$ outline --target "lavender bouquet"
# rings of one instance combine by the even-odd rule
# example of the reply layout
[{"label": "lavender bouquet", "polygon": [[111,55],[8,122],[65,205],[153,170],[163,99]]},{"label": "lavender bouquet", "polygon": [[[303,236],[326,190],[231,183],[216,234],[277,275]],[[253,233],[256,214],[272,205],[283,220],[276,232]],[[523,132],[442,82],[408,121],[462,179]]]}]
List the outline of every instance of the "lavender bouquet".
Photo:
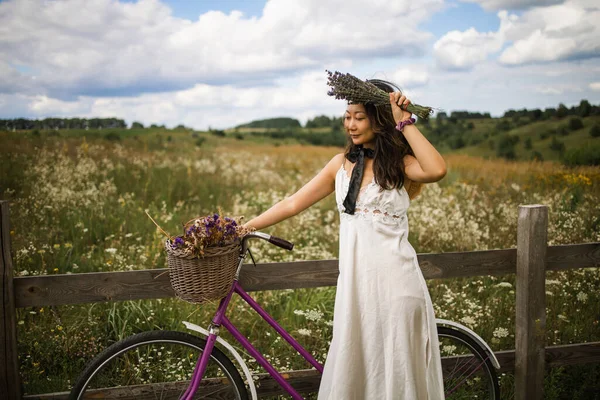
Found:
[{"label": "lavender bouquet", "polygon": [[[348,73],[344,74],[337,71],[333,72],[326,70],[328,77],[327,84],[332,88],[326,93],[330,96],[335,96],[336,99],[342,99],[356,103],[365,103],[369,102],[377,106],[384,106],[391,107],[390,104],[389,94],[368,81],[364,81]],[[416,115],[421,119],[426,120],[433,111],[433,108],[410,103],[407,107],[406,110]]]},{"label": "lavender bouquet", "polygon": [[195,256],[200,257],[204,256],[205,249],[209,247],[220,247],[232,244],[247,234],[256,230],[253,228],[246,228],[240,223],[245,217],[232,218],[223,216],[220,206],[217,213],[210,215],[197,217],[192,219],[183,225],[183,234],[178,236],[172,236],[165,232],[153,219],[147,212],[148,216],[168,239],[166,245],[168,249],[175,251],[183,256]]}]

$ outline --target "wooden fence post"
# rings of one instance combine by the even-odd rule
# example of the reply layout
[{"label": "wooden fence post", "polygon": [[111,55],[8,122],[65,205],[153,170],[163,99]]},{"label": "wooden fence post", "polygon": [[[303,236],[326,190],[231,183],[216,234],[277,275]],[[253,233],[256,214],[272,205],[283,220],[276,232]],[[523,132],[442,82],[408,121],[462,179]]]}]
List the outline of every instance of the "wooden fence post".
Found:
[{"label": "wooden fence post", "polygon": [[13,400],[17,400],[21,398],[21,390],[16,335],[16,312],[13,285],[13,269],[10,246],[9,202],[5,201],[0,201],[0,274],[2,277],[2,306],[0,310],[0,358],[0,399]]},{"label": "wooden fence post", "polygon": [[545,300],[545,286],[547,239],[548,211],[547,207],[542,205],[527,205],[519,207],[517,238],[516,303],[516,332],[515,361],[515,400],[543,400],[543,386],[545,367],[545,335],[546,323]]}]

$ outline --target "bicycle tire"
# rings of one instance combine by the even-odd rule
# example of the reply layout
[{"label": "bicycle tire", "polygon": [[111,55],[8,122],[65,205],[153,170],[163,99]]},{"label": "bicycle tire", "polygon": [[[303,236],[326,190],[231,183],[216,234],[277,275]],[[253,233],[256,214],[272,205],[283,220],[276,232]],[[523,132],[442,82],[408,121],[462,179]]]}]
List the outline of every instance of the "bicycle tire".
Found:
[{"label": "bicycle tire", "polygon": [[[93,359],[79,376],[70,393],[69,400],[75,400],[90,398],[120,398],[179,399],[188,387],[191,372],[206,344],[205,339],[184,332],[156,330],[144,332],[128,337],[111,345]],[[194,399],[227,399],[248,400],[247,390],[238,370],[227,356],[215,346],[211,352],[211,356],[205,377],[210,373],[217,377],[213,379],[203,379]],[[156,371],[156,377],[150,372],[149,378],[160,380],[159,376],[167,376],[174,374],[173,381],[148,384],[147,377],[140,380],[144,383],[137,383],[135,378],[124,373],[137,374],[141,366],[147,364],[151,367],[150,371]],[[170,372],[169,367],[175,367],[184,371]],[[114,378],[116,386],[106,386],[107,383],[111,385]],[[167,365],[160,363],[168,359]],[[186,378],[181,380],[182,374],[186,374]],[[124,380],[130,382],[123,385]],[[177,361],[174,365],[173,360]]]},{"label": "bicycle tire", "polygon": [[[452,350],[443,347],[448,346],[461,346],[458,354],[454,354],[447,357],[442,357],[442,367],[444,378],[444,388],[446,400],[454,400],[475,398],[479,399],[500,400],[500,390],[498,378],[495,368],[485,349],[474,339],[462,332],[452,328],[438,325],[437,330],[442,353]],[[457,368],[461,374],[456,376]],[[472,367],[469,371],[470,363]],[[471,356],[475,358],[467,358]]]}]

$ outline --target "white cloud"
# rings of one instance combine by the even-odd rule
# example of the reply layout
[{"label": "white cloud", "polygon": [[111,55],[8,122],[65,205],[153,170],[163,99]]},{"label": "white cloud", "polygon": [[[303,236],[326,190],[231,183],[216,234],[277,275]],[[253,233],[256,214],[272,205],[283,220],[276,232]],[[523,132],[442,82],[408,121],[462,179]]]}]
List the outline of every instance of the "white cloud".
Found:
[{"label": "white cloud", "polygon": [[555,84],[551,85],[547,84],[543,84],[534,88],[534,92],[546,95],[559,95],[563,94],[567,92],[582,92],[582,88],[578,85],[564,84]]},{"label": "white cloud", "polygon": [[450,31],[435,43],[433,49],[438,64],[444,68],[453,69],[466,69],[470,68],[476,64],[486,60],[489,54],[499,51],[503,43],[501,35],[494,32],[483,33],[477,32],[473,27],[463,32],[457,31]]},{"label": "white cloud", "polygon": [[589,88],[594,91],[600,91],[600,82],[593,82],[589,84]]},{"label": "white cloud", "polygon": [[399,85],[403,89],[414,88],[424,86],[428,84],[429,80],[429,74],[428,67],[424,65],[410,65],[412,66],[403,67],[393,72],[392,77],[393,81]]},{"label": "white cloud", "polygon": [[503,64],[510,65],[596,57],[600,57],[600,28],[596,21],[600,20],[600,5],[590,6],[589,0],[569,0],[565,4],[534,8],[525,12],[520,16],[503,11],[498,12],[500,26],[497,32],[479,32],[473,28],[463,31],[450,31],[434,44],[433,51],[439,65],[448,69],[468,69],[485,60],[492,54],[502,51],[497,60]]},{"label": "white cloud", "polygon": [[544,62],[568,59],[574,59],[600,56],[600,28],[597,23],[600,18],[600,4],[596,4],[595,7],[587,7],[588,2],[573,0],[560,5],[550,7],[533,9],[515,19],[513,23],[505,32],[505,39],[513,43],[501,53],[499,59],[503,64],[513,65],[534,62]]},{"label": "white cloud", "polygon": [[343,62],[350,58],[356,60],[388,55],[419,54],[431,34],[418,30],[418,25],[443,5],[443,0],[422,0],[418,5],[410,0],[374,1],[367,7],[359,0],[318,1],[272,0],[267,2],[260,17],[247,18],[237,11],[226,14],[216,11],[207,12],[194,21],[173,17],[169,8],[157,0],[141,0],[135,3],[123,3],[105,0],[25,1],[0,1],[0,58],[28,67],[30,73],[22,74],[13,66],[8,67],[12,84],[0,78],[0,92],[20,92],[20,85],[35,89],[36,93],[64,98],[80,95],[109,95],[178,90],[200,83],[210,84],[271,82],[274,75],[285,72],[290,73],[317,67],[329,62]]},{"label": "white cloud", "polygon": [[566,0],[460,0],[464,2],[478,3],[486,10],[518,9],[524,9],[532,7],[541,7],[549,5],[553,5],[562,3]]}]

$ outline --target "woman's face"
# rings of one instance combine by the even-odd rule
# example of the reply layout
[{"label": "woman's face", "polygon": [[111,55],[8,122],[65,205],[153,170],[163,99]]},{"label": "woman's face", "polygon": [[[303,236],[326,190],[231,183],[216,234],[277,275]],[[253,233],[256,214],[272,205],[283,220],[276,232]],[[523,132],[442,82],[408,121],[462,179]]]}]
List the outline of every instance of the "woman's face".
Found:
[{"label": "woman's face", "polygon": [[372,148],[374,147],[375,135],[372,129],[370,120],[367,115],[363,104],[349,104],[346,110],[344,118],[344,127],[346,131],[350,136],[354,144],[357,145],[363,144],[365,147]]}]

